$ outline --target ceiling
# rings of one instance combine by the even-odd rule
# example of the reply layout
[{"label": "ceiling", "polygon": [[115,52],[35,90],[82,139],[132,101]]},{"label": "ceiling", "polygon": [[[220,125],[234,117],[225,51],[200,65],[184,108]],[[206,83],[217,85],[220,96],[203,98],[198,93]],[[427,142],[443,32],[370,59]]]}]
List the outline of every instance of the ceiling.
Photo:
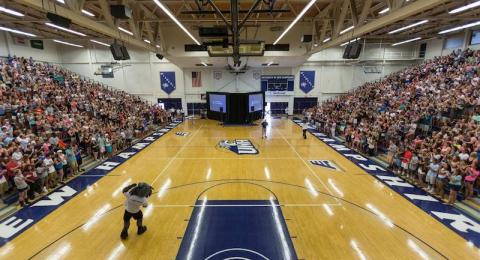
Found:
[{"label": "ceiling", "polygon": [[[360,36],[370,41],[396,42],[407,39],[418,37],[425,39],[437,37],[440,30],[480,20],[480,8],[475,8],[456,14],[449,14],[448,11],[479,0],[317,0],[299,22],[308,28],[314,39],[307,48],[308,55]],[[0,12],[0,25],[33,33],[44,39],[66,39],[77,40],[82,37],[50,27],[45,25],[47,10],[71,18],[73,23],[71,29],[84,33],[90,38],[105,39],[120,38],[130,44],[156,52],[167,54],[168,38],[163,28],[176,25],[152,0],[121,0],[117,1],[99,0],[64,0],[62,4],[57,0],[0,0],[0,5],[23,13],[25,17],[17,17]],[[270,27],[270,39],[275,39],[295,18],[311,0],[277,0],[269,7],[269,0],[260,0],[255,12],[250,16],[245,24],[246,27]],[[224,25],[222,18],[206,0],[159,0],[168,7],[175,16],[198,39],[197,29],[201,25]],[[126,4],[133,10],[133,18],[128,20],[114,20],[108,11],[111,4]],[[248,11],[257,0],[240,0],[239,5],[239,20],[243,19]],[[426,23],[390,36],[388,32],[425,19],[430,20]],[[221,10],[230,10],[230,0],[211,0]],[[117,27],[122,27],[132,32],[132,37],[119,32]],[[231,21],[230,13],[223,12],[227,21]],[[356,27],[347,33],[340,33],[351,26]],[[95,16],[87,15],[81,10],[89,12]],[[387,12],[379,13],[386,8],[390,8]],[[331,38],[329,42],[323,43],[326,38]],[[287,36],[282,43],[288,43]],[[174,62],[176,57],[169,57]],[[144,40],[151,41],[149,45]]]}]

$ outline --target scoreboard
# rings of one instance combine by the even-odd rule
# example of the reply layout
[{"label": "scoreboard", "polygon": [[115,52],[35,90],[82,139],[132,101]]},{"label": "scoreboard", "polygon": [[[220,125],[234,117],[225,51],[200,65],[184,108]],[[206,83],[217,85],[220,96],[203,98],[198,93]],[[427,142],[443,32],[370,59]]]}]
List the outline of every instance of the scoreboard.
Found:
[{"label": "scoreboard", "polygon": [[261,90],[266,92],[270,94],[279,95],[287,95],[292,94],[288,92],[293,92],[294,88],[294,76],[292,75],[262,75],[261,78]]}]

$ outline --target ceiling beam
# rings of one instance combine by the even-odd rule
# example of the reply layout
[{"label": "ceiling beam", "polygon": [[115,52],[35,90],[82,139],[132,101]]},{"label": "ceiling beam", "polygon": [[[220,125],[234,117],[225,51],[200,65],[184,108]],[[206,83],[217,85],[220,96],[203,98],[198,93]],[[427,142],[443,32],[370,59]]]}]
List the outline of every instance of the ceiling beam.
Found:
[{"label": "ceiling beam", "polygon": [[358,22],[358,18],[356,4],[354,0],[349,0],[350,7],[352,20],[353,20],[353,25],[356,26],[357,26]]},{"label": "ceiling beam", "polygon": [[334,35],[339,35],[339,33],[343,27],[345,19],[347,14],[349,2],[349,0],[343,0],[343,4],[342,5],[340,14],[336,20]]},{"label": "ceiling beam", "polygon": [[107,24],[112,28],[116,28],[114,20],[110,12],[110,6],[107,0],[98,0],[98,2],[102,11],[102,14]]},{"label": "ceiling beam", "polygon": [[23,4],[40,11],[45,12],[51,12],[61,16],[67,17],[71,19],[76,24],[80,26],[91,30],[107,36],[112,38],[120,40],[128,44],[148,50],[154,52],[156,52],[155,48],[144,42],[135,38],[121,33],[117,30],[106,25],[95,22],[88,18],[80,14],[74,12],[60,5],[49,3],[48,4],[41,0],[16,0],[17,3]]},{"label": "ceiling beam", "polygon": [[363,6],[362,11],[359,18],[358,23],[360,25],[361,25],[365,22],[369,12],[370,8],[372,4],[372,0],[366,0]]},{"label": "ceiling beam", "polygon": [[402,20],[426,10],[430,9],[436,6],[443,4],[446,0],[424,0],[420,1],[416,1],[403,7],[389,13],[364,25],[359,26],[350,32],[335,38],[328,42],[324,44],[313,49],[309,54],[312,54],[331,47],[337,46],[345,42],[349,41],[358,37],[362,37],[366,34],[382,28],[398,21]]}]

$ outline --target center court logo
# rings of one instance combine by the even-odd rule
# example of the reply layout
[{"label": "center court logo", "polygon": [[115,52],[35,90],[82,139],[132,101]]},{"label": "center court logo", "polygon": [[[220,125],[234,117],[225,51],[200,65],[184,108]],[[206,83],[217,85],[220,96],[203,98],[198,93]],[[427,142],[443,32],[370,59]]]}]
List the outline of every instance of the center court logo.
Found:
[{"label": "center court logo", "polygon": [[218,145],[220,148],[227,149],[240,155],[247,155],[258,154],[259,152],[251,141],[246,139],[237,139],[233,140],[224,140],[220,141]]}]

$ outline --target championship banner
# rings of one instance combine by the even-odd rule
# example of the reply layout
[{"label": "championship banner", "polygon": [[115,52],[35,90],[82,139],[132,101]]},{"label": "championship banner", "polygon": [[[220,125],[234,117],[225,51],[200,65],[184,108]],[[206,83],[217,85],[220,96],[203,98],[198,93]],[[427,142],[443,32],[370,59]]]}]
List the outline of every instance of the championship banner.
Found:
[{"label": "championship banner", "polygon": [[160,77],[161,89],[166,93],[169,95],[174,91],[175,91],[176,87],[175,72],[160,72]]},{"label": "championship banner", "polygon": [[300,80],[299,84],[300,88],[304,93],[308,93],[312,90],[314,89],[315,79],[315,71],[300,71]]}]

